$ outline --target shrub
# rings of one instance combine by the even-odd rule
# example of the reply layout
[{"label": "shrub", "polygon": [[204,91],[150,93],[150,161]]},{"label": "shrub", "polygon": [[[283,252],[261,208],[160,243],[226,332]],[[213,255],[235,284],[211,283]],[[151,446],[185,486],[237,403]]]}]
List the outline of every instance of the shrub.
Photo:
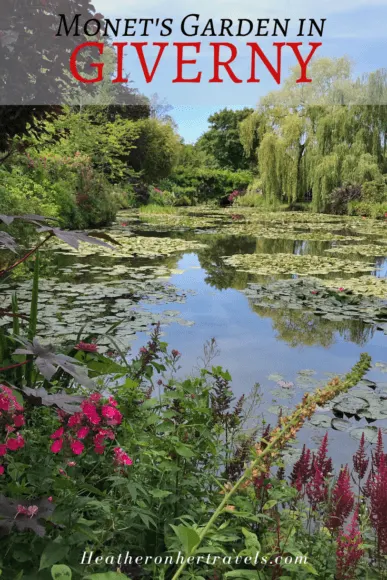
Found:
[{"label": "shrub", "polygon": [[247,188],[252,178],[252,174],[248,171],[232,172],[234,171],[203,168],[186,168],[179,165],[169,177],[168,181],[171,185],[171,191],[175,191],[175,187],[182,188],[189,188],[190,196],[197,198],[198,202],[206,202],[210,200],[215,200],[219,201],[231,194],[233,190],[245,191]]},{"label": "shrub", "polygon": [[355,202],[350,202],[348,205],[348,211],[349,215],[353,215],[362,216],[368,217],[376,219],[381,219],[387,217],[387,201],[380,203],[375,203],[364,201],[357,201]]},{"label": "shrub", "polygon": [[50,153],[46,155],[30,155],[20,156],[15,158],[12,165],[2,166],[0,170],[0,212],[5,213],[35,213],[60,218],[63,226],[71,228],[80,228],[107,225],[113,221],[120,206],[119,198],[120,194],[109,184],[104,176],[100,174],[92,167],[88,157],[79,153],[72,157],[63,157]]},{"label": "shrub", "polygon": [[348,203],[355,201],[359,201],[362,197],[362,187],[359,185],[354,185],[348,184],[348,185],[336,188],[332,191],[327,201],[327,207],[329,212],[335,214],[342,215],[348,213]]}]

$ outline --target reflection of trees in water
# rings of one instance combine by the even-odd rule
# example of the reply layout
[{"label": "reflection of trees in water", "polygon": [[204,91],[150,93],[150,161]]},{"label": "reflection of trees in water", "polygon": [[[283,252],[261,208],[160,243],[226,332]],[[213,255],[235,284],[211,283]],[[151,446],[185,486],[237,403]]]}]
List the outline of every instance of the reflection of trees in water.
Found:
[{"label": "reflection of trees in water", "polygon": [[338,333],[344,340],[352,342],[361,346],[368,342],[372,337],[375,331],[374,327],[366,324],[360,320],[347,320],[334,322],[315,315],[311,312],[300,310],[278,309],[266,308],[254,305],[250,300],[250,306],[260,317],[267,318],[271,318],[273,322],[273,327],[278,333],[277,338],[288,343],[291,347],[304,346],[319,346],[328,347],[335,343],[335,334]]},{"label": "reflection of trees in water", "polygon": [[250,236],[241,236],[235,237],[220,235],[202,235],[199,240],[208,246],[204,249],[198,251],[198,257],[201,267],[207,272],[206,283],[218,289],[224,289],[233,288],[243,290],[251,279],[251,275],[245,272],[236,271],[234,267],[225,265],[222,258],[224,255],[245,254],[254,253],[256,248],[256,239]]}]

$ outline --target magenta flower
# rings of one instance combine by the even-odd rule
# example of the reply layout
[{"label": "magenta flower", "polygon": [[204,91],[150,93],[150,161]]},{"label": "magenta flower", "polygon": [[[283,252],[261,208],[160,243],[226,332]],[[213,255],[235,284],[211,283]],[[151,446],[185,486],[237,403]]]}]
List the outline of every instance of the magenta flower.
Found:
[{"label": "magenta flower", "polygon": [[361,548],[362,540],[358,525],[358,508],[357,508],[351,520],[347,533],[342,532],[339,536],[337,541],[336,560],[336,576],[337,580],[351,580],[355,578],[356,570],[359,562],[365,551]]},{"label": "magenta flower", "polygon": [[354,503],[354,495],[351,489],[350,475],[347,465],[341,471],[332,491],[331,502],[331,508],[327,527],[334,530],[342,526],[352,510]]},{"label": "magenta flower", "polygon": [[354,470],[358,475],[361,481],[365,475],[369,464],[369,460],[366,456],[365,449],[365,437],[363,431],[359,446],[357,451],[353,457],[353,462]]},{"label": "magenta flower", "polygon": [[63,444],[63,439],[56,439],[52,444],[50,448],[51,451],[56,454],[60,452],[62,448]]},{"label": "magenta flower", "polygon": [[132,459],[119,447],[115,447],[117,448],[114,448],[114,453],[115,457],[114,460],[117,465],[126,465],[131,466],[133,463]]},{"label": "magenta flower", "polygon": [[97,344],[93,343],[88,343],[81,341],[74,347],[78,350],[85,352],[94,353],[98,352],[98,348]]},{"label": "magenta flower", "polygon": [[378,544],[378,549],[381,554],[387,554],[387,466],[384,454],[380,461],[380,462],[370,487],[370,502],[371,506],[370,511],[370,517],[371,523],[376,532]]},{"label": "magenta flower", "polygon": [[75,455],[79,455],[83,452],[84,448],[84,444],[82,442],[78,441],[73,441],[70,446],[72,451]]},{"label": "magenta flower", "polygon": [[315,459],[312,467],[313,473],[311,480],[307,483],[306,488],[306,493],[311,505],[312,509],[315,510],[319,504],[327,499],[328,487],[322,472],[319,468]]}]

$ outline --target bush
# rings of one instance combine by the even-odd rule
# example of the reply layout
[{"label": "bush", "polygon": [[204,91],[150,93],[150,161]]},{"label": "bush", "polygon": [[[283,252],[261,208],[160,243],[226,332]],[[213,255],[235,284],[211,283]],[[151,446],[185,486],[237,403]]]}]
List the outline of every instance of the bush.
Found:
[{"label": "bush", "polygon": [[358,202],[350,202],[348,205],[348,211],[349,215],[363,216],[372,218],[377,219],[381,219],[387,217],[387,201],[380,203],[375,203],[364,201]]},{"label": "bush", "polygon": [[180,166],[173,171],[168,180],[169,188],[174,192],[189,188],[189,195],[191,199],[196,198],[198,202],[206,202],[210,200],[215,200],[219,201],[231,194],[233,190],[245,191],[252,179],[252,175],[249,171],[232,172],[234,171],[203,168],[187,168]]},{"label": "bush", "polygon": [[360,200],[362,196],[362,187],[359,185],[348,185],[333,189],[327,201],[327,208],[329,212],[335,214],[339,215],[343,215],[348,213],[348,204],[351,202]]},{"label": "bush", "polygon": [[91,165],[88,157],[80,154],[70,157],[62,157],[51,153],[44,156],[30,155],[13,158],[13,163],[0,167],[0,212],[5,213],[31,213],[42,214],[60,219],[63,226],[70,228],[81,228],[99,226],[110,224],[115,218],[116,213],[120,206],[120,197],[123,202],[123,196],[109,184],[104,176],[98,173]]}]

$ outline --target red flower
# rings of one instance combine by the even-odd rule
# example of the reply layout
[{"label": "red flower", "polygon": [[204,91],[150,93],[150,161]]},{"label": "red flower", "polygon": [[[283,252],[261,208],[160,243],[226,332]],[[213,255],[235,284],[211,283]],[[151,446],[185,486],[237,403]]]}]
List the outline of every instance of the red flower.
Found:
[{"label": "red flower", "polygon": [[370,519],[377,535],[379,553],[387,554],[387,468],[385,456],[383,455],[370,487],[370,502],[371,506],[370,513]]},{"label": "red flower", "polygon": [[318,291],[317,290],[313,290],[310,292],[314,295],[318,294]]},{"label": "red flower", "polygon": [[366,456],[365,451],[365,437],[363,431],[359,446],[357,451],[353,457],[353,461],[354,471],[358,474],[360,481],[364,477],[367,470],[369,464],[369,460]]},{"label": "red flower", "polygon": [[0,475],[3,475],[5,470],[4,466],[2,465],[0,465]]},{"label": "red flower", "polygon": [[336,529],[342,526],[352,510],[354,502],[354,495],[351,489],[350,476],[348,466],[345,466],[341,471],[332,491],[331,504],[331,510],[328,522],[327,527],[331,529]]},{"label": "red flower", "polygon": [[385,457],[384,452],[384,447],[383,443],[382,432],[380,428],[379,427],[378,432],[376,447],[375,452],[372,456],[372,464],[378,469],[383,457],[384,458]]},{"label": "red flower", "polygon": [[19,440],[16,438],[9,438],[6,444],[8,449],[12,451],[15,451],[20,448],[18,447],[23,447],[24,445],[24,439],[22,445],[19,444]]},{"label": "red flower", "polygon": [[5,444],[0,444],[0,457],[6,455],[7,451],[7,445]]},{"label": "red flower", "polygon": [[15,427],[19,428],[23,426],[25,424],[25,420],[23,415],[15,415],[13,418],[13,420]]},{"label": "red flower", "polygon": [[339,286],[338,291],[341,292],[345,291],[345,288],[344,287],[340,287]]},{"label": "red flower", "polygon": [[63,439],[56,439],[52,444],[50,448],[50,450],[54,453],[58,453],[61,451],[63,444]]},{"label": "red flower", "polygon": [[352,580],[355,576],[357,566],[359,561],[363,555],[364,551],[361,547],[362,539],[358,526],[358,508],[357,508],[351,520],[347,533],[342,532],[339,536],[337,541],[336,560],[336,576],[337,580]]},{"label": "red flower", "polygon": [[182,354],[178,351],[174,349],[174,350],[171,351],[171,353],[174,359],[175,358],[176,358]]},{"label": "red flower", "polygon": [[98,352],[98,346],[94,343],[88,343],[80,341],[75,347],[78,350],[86,352],[90,352],[93,353]]},{"label": "red flower", "polygon": [[293,469],[290,476],[290,480],[293,486],[301,493],[302,486],[306,484],[311,474],[311,453],[309,449],[308,450],[304,444],[303,447],[302,452],[298,461],[295,462]]},{"label": "red flower", "polygon": [[322,471],[319,468],[315,459],[312,467],[313,473],[312,479],[307,483],[306,488],[306,493],[309,500],[311,504],[312,509],[315,510],[318,504],[326,500],[327,498],[328,489],[326,481],[324,479]]}]

